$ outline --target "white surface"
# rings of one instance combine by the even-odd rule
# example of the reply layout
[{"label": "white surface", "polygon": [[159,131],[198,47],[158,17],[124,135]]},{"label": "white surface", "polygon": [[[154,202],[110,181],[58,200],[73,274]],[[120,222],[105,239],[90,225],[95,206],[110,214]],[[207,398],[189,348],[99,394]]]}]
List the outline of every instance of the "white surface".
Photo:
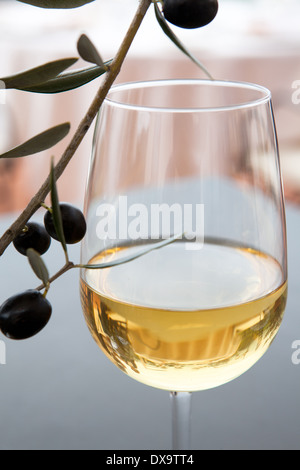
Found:
[{"label": "white surface", "polygon": [[[1,8],[0,26],[0,37],[2,45],[25,47],[29,45],[36,50],[52,52],[58,44],[62,51],[71,47],[75,48],[79,34],[84,31],[89,31],[101,50],[110,54],[117,50],[137,7],[137,0],[117,0],[95,1],[79,9],[67,10],[44,10],[14,1],[1,0]],[[267,52],[277,54],[290,48],[295,49],[299,46],[300,40],[299,22],[300,4],[298,0],[255,0],[251,1],[227,0],[219,0],[219,13],[211,24],[199,30],[186,30],[171,26],[181,39],[188,42],[190,48],[233,56],[240,54],[244,56],[255,54],[263,54]],[[173,50],[173,47],[158,27],[152,5],[131,52],[145,56],[164,55],[167,50]]]}]

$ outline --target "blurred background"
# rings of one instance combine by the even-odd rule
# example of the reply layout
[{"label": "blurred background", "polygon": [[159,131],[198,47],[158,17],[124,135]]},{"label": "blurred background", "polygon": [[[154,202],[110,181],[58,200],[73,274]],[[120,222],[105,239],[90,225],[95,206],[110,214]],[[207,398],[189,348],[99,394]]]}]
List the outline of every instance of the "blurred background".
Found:
[{"label": "blurred background", "polygon": [[[219,0],[219,14],[212,24],[200,30],[173,29],[189,50],[201,60],[215,78],[253,82],[266,86],[272,91],[278,134],[287,207],[290,282],[287,313],[278,337],[268,352],[258,364],[238,380],[219,388],[194,395],[192,419],[192,449],[300,449],[299,365],[292,363],[292,344],[300,337],[299,294],[298,274],[300,261],[300,211],[300,78],[300,0]],[[77,272],[72,271],[62,278],[48,293],[54,310],[53,317],[46,330],[27,342],[12,342],[1,336],[0,346],[5,346],[6,364],[0,355],[0,449],[168,449],[171,441],[171,410],[167,393],[138,384],[120,372],[98,349],[86,327],[80,306]],[[87,34],[98,48],[105,61],[114,56],[134,15],[138,0],[98,0],[80,9],[55,11],[39,9],[11,0],[0,0],[0,78],[60,58],[77,56],[76,43],[81,33]],[[66,121],[71,122],[73,132],[88,108],[100,83],[101,78],[80,89],[57,95],[42,95],[0,90],[0,153],[5,151],[50,127]],[[203,73],[180,52],[160,30],[151,7],[119,76],[117,82],[165,78],[204,78]],[[69,142],[70,135],[50,151],[15,161],[0,161],[0,228],[1,234],[32,197],[48,173],[52,154],[58,159]],[[82,205],[93,132],[91,128],[59,183],[60,199]],[[36,278],[28,267],[28,262],[10,246],[1,259],[0,302],[18,291],[37,285]],[[54,243],[46,259],[49,272],[56,272],[63,262],[60,246]],[[71,260],[79,260],[79,246],[70,247]],[[75,68],[86,65],[79,61]]]},{"label": "blurred background", "polygon": [[[272,91],[281,155],[286,197],[296,203],[300,201],[300,165],[299,161],[300,133],[300,104],[293,103],[293,96],[299,102],[300,78],[300,0],[220,0],[220,8],[216,19],[208,26],[199,30],[185,30],[173,27],[174,31],[192,53],[200,59],[215,78],[253,82],[266,86]],[[14,0],[0,0],[0,78],[59,58],[77,56],[76,43],[81,33],[87,34],[96,45],[105,60],[112,58],[117,50],[135,11],[137,0],[105,0],[97,1],[75,10],[44,10],[20,3]],[[101,78],[77,90],[57,95],[40,95],[1,90],[0,111],[0,153],[52,126],[67,121],[71,122],[73,131],[86,111],[100,82]],[[141,28],[118,78],[118,82],[149,79],[180,77],[204,77],[203,73],[180,52],[163,33],[157,24],[152,7]],[[48,172],[50,154],[58,158],[68,143],[68,137],[52,150],[20,161],[10,162],[1,162],[0,183],[0,211],[18,211],[28,202]],[[92,128],[60,182],[60,191],[62,199],[82,201],[89,157],[91,150]],[[79,61],[74,67],[89,66]]]}]

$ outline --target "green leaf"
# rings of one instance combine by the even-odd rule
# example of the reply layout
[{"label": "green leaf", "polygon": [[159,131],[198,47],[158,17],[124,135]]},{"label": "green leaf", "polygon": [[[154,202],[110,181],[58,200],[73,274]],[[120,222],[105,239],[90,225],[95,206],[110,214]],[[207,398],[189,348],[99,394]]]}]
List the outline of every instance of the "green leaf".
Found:
[{"label": "green leaf", "polygon": [[88,83],[102,75],[106,72],[108,67],[112,62],[112,60],[105,62],[104,66],[97,66],[86,69],[84,69],[62,74],[53,79],[41,84],[36,86],[27,87],[22,88],[23,91],[48,94],[59,93],[69,91],[84,85]]},{"label": "green leaf", "polygon": [[66,59],[62,59],[44,64],[44,65],[36,67],[32,69],[10,76],[2,78],[0,80],[5,83],[5,89],[17,89],[21,90],[24,88],[34,86],[52,79],[74,64],[79,58],[68,58]]},{"label": "green leaf", "polygon": [[92,2],[95,0],[17,0],[20,2],[34,6],[44,8],[63,9],[67,9],[76,8]]},{"label": "green leaf", "polygon": [[33,249],[31,248],[26,251],[27,258],[33,270],[36,275],[43,283],[45,287],[46,287],[49,281],[49,275],[48,270],[46,266],[39,253]]},{"label": "green leaf", "polygon": [[106,262],[98,264],[94,264],[80,265],[81,268],[90,269],[101,269],[108,268],[116,266],[127,263],[147,254],[154,250],[162,248],[170,244],[183,237],[183,234],[181,233],[160,242],[156,243],[149,247],[142,249],[135,253],[111,262]]},{"label": "green leaf", "polygon": [[77,48],[78,52],[82,59],[83,59],[88,62],[90,62],[97,65],[101,67],[105,65],[98,51],[94,45],[88,37],[84,34],[80,36],[80,37],[77,44]]},{"label": "green leaf", "polygon": [[209,77],[209,79],[213,80],[213,77],[211,75],[202,63],[192,54],[191,54],[181,41],[179,40],[170,27],[166,21],[162,13],[159,8],[157,3],[154,3],[155,12],[157,20],[163,31],[179,49],[193,61],[196,65],[200,67],[203,72]]},{"label": "green leaf", "polygon": [[22,144],[16,147],[11,150],[0,155],[0,159],[3,158],[18,158],[27,156],[35,154],[48,149],[55,145],[67,135],[70,129],[70,123],[65,123],[49,129],[34,137]]},{"label": "green leaf", "polygon": [[52,215],[54,227],[57,235],[65,253],[67,259],[67,248],[64,233],[61,212],[59,202],[58,192],[57,191],[56,180],[54,172],[54,165],[53,158],[51,162],[50,181],[51,199],[52,211]]}]

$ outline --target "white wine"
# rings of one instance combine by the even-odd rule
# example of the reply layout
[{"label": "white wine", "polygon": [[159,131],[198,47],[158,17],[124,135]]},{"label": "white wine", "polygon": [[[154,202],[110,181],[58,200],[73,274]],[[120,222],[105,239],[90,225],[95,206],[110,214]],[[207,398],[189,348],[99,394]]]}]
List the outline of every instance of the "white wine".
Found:
[{"label": "white wine", "polygon": [[[239,376],[251,367],[265,352],[274,338],[280,326],[286,302],[287,286],[281,266],[274,258],[250,248],[237,247],[225,242],[205,242],[205,246],[190,250],[182,240],[152,252],[126,264],[99,270],[82,270],[81,289],[81,299],[86,320],[93,337],[104,352],[119,368],[133,378],[145,384],[161,389],[177,391],[194,391],[212,388],[223,384]],[[137,245],[114,248],[101,253],[93,258],[89,263],[97,263],[119,258],[141,248]]]}]

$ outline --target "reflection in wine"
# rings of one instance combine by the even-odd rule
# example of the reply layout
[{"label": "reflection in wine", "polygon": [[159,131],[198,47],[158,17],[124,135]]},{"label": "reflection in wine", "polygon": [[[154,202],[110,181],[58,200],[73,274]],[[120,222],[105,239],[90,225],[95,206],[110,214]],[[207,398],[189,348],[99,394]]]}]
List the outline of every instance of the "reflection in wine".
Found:
[{"label": "reflection in wine", "polygon": [[[269,256],[253,249],[225,244],[207,242],[198,252],[185,250],[186,243],[178,242],[146,255],[126,265],[103,270],[86,270],[81,282],[81,294],[83,307],[88,326],[95,340],[108,357],[122,370],[135,379],[151,386],[166,390],[193,391],[215,387],[236,378],[252,366],[267,350],[279,328],[285,306],[287,289],[282,270],[277,261]],[[139,245],[108,250],[96,256],[90,263],[96,263],[124,256],[126,251],[136,249]]]}]

